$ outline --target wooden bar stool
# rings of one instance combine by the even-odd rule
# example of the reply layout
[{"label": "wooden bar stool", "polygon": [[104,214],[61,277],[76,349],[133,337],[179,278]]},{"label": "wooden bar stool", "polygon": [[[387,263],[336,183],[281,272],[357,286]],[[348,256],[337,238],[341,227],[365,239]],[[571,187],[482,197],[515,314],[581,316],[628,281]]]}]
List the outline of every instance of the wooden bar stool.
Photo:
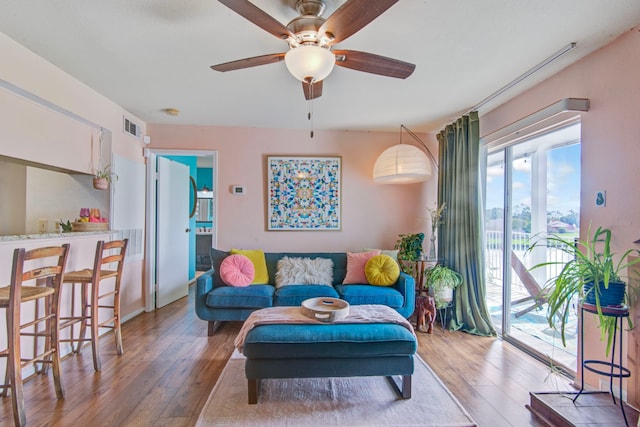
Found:
[{"label": "wooden bar stool", "polygon": [[[80,315],[75,315],[75,288],[72,292],[71,315],[61,318],[60,330],[71,327],[70,338],[60,339],[60,342],[70,342],[74,353],[80,353],[83,341],[91,341],[94,370],[99,372],[101,368],[101,362],[98,349],[99,328],[109,328],[114,330],[117,354],[122,356],[123,350],[120,321],[120,287],[123,268],[128,239],[106,242],[98,240],[93,268],[64,273],[63,284],[81,285],[81,300]],[[106,291],[100,286],[103,280],[115,278],[114,286]],[[110,310],[108,318],[101,321],[99,317],[100,309]],[[73,328],[76,323],[80,325],[79,335],[75,338]],[[86,332],[88,325],[90,329],[90,337],[86,339]],[[113,297],[112,303],[103,300]],[[91,284],[90,294],[88,288]]]},{"label": "wooden bar stool", "polygon": [[[69,243],[58,247],[46,247],[27,251],[21,248],[14,251],[10,286],[0,288],[0,307],[6,308],[7,320],[7,349],[0,352],[0,357],[7,357],[7,366],[4,384],[0,386],[3,390],[1,395],[5,397],[10,389],[15,425],[22,426],[26,424],[24,403],[22,369],[37,362],[52,365],[55,390],[58,399],[65,397],[60,372],[59,325],[60,302],[59,298],[64,268],[69,248]],[[32,300],[37,305],[39,299],[44,299],[44,311],[41,316],[38,309],[34,320],[21,324],[21,305]],[[33,357],[25,358],[21,351],[21,336],[34,337]],[[44,348],[39,352],[38,338],[44,341]],[[25,282],[34,282],[32,286],[24,286]],[[36,286],[44,282],[47,286]],[[44,330],[40,327],[44,323]]]}]

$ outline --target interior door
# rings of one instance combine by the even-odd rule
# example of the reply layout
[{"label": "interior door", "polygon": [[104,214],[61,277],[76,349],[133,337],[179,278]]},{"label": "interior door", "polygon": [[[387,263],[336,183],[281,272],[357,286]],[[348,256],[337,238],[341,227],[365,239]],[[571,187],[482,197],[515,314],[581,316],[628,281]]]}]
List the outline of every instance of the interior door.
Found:
[{"label": "interior door", "polygon": [[189,269],[189,201],[190,179],[189,169],[186,165],[161,157],[157,157],[157,196],[156,263],[156,307],[161,307],[188,295]]}]

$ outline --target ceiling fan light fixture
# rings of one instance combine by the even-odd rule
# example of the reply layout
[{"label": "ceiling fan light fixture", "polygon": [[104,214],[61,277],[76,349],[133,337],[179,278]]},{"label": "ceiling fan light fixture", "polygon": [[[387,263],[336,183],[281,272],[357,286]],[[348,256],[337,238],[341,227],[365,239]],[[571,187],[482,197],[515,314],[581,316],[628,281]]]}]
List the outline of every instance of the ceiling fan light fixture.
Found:
[{"label": "ceiling fan light fixture", "polygon": [[290,49],[285,55],[284,60],[288,70],[295,78],[303,82],[315,82],[323,80],[330,74],[334,67],[335,63],[335,55],[328,49],[313,45],[304,45]]}]

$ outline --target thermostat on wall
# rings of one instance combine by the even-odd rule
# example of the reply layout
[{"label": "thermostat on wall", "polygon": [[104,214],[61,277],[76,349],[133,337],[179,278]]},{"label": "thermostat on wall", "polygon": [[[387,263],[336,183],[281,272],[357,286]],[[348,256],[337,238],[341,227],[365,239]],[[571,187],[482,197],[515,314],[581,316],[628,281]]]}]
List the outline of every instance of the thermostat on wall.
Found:
[{"label": "thermostat on wall", "polygon": [[244,195],[245,193],[245,187],[241,185],[234,185],[231,187],[231,191],[233,195]]}]

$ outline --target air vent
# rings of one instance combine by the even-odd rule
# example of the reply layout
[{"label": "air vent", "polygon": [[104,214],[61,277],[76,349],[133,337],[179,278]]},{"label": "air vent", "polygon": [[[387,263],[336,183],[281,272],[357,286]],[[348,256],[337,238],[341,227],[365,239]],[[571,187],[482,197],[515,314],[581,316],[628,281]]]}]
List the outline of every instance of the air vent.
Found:
[{"label": "air vent", "polygon": [[133,122],[129,119],[126,117],[124,117],[124,132],[129,134],[139,139],[141,134],[140,130],[140,126]]}]

